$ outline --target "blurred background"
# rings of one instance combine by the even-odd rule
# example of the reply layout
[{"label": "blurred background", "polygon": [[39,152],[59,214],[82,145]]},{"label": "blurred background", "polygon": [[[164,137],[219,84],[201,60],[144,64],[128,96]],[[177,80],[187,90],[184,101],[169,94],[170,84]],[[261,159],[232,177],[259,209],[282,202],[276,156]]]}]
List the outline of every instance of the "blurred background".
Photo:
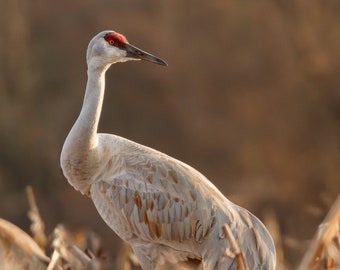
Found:
[{"label": "blurred background", "polygon": [[74,190],[62,175],[59,163],[59,156],[64,141],[81,108],[86,81],[85,55],[88,43],[97,32],[109,29],[125,34],[131,43],[166,60],[170,66],[165,68],[147,63],[135,62],[114,65],[107,73],[106,93],[100,127],[101,132],[114,133],[160,150],[191,165],[203,173],[231,200],[249,209],[265,222],[268,213],[278,221],[284,252],[286,267],[295,267],[340,189],[340,2],[335,0],[323,1],[319,0],[201,1],[188,0],[154,1],[150,0],[42,1],[0,0],[0,216],[28,231],[29,222],[27,215],[28,205],[24,190],[26,185],[32,185],[46,226],[46,232],[50,233],[59,222],[75,229],[84,227],[95,231],[103,238],[108,250],[114,255],[118,252],[120,241],[103,222],[89,199]]}]

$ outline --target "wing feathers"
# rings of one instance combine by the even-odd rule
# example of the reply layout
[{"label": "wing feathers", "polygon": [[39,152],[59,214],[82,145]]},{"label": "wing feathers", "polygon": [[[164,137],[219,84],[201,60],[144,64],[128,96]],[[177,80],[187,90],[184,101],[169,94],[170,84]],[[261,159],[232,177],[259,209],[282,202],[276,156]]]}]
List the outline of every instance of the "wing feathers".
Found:
[{"label": "wing feathers", "polygon": [[[104,219],[116,231],[118,235],[135,235],[139,238],[146,239],[157,239],[160,241],[170,241],[174,240],[183,241],[194,238],[200,242],[207,234],[211,228],[212,221],[215,215],[213,207],[208,197],[204,195],[198,180],[192,181],[188,172],[188,168],[168,160],[157,159],[152,161],[152,156],[130,156],[126,157],[124,169],[120,171],[119,175],[113,176],[110,173],[106,179],[104,174],[103,179],[93,184],[91,189],[92,197],[98,209],[104,207],[104,205],[115,205],[114,210],[99,211]],[[122,232],[116,230],[127,230]]]},{"label": "wing feathers", "polygon": [[[259,248],[265,244],[270,245],[271,241],[270,237],[258,220],[247,212],[229,202],[205,177],[195,170],[181,162],[150,149],[148,149],[129,142],[123,145],[119,152],[119,156],[111,157],[119,160],[108,161],[109,166],[103,167],[104,171],[100,172],[91,186],[91,196],[99,212],[108,225],[122,238],[137,246],[153,245],[157,260],[161,262],[166,259],[177,250],[173,261],[190,258],[205,259],[207,265],[215,266],[219,256],[214,248],[209,249],[206,253],[216,253],[215,256],[204,257],[204,249],[202,254],[196,253],[198,244],[215,243],[215,238],[223,240],[223,234],[218,238],[221,225],[225,223],[230,224],[234,234],[245,247],[248,256],[254,255],[254,261],[251,265],[267,261],[268,254]],[[179,251],[179,247],[186,247],[191,253]],[[271,251],[275,250],[273,245],[268,247]],[[275,259],[275,251],[271,256]],[[164,254],[159,253],[159,247]],[[252,247],[258,249],[256,253]],[[250,243],[250,247],[245,246]]]}]

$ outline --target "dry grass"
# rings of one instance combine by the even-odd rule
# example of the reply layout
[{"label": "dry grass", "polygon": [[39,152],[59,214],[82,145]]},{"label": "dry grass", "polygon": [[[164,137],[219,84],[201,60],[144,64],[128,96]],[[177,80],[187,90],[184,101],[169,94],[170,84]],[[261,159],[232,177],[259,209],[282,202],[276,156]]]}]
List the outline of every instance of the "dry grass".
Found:
[{"label": "dry grass", "polygon": [[[31,231],[33,239],[14,225],[6,221],[2,222],[7,226],[0,226],[0,257],[2,257],[4,270],[11,269],[20,269],[21,266],[13,266],[12,259],[25,261],[25,267],[28,269],[37,269],[37,253],[40,256],[38,261],[39,269],[56,270],[100,270],[111,269],[134,270],[141,270],[137,260],[128,244],[123,244],[115,261],[104,254],[100,238],[93,232],[84,230],[75,232],[68,231],[64,225],[57,225],[51,237],[47,237],[44,232],[44,223],[40,215],[31,187],[27,187],[26,191],[30,207],[28,214],[31,221]],[[340,269],[340,197],[339,195],[325,219],[320,225],[314,238],[311,242],[299,266],[299,270],[333,270]],[[249,270],[241,245],[235,239],[231,233],[228,226],[224,225],[222,229],[231,247],[225,251],[225,256],[236,258],[237,264],[237,270]],[[278,253],[278,260],[277,269],[287,269],[284,265],[284,256],[281,243],[280,229],[276,218],[274,212],[268,212],[266,216],[265,222],[272,233]],[[50,259],[44,255],[48,241],[49,238],[52,248]],[[178,266],[165,266],[162,270],[189,269],[188,267]],[[29,248],[34,245],[35,252]],[[9,248],[4,249],[5,245]]]},{"label": "dry grass", "polygon": [[340,195],[339,195],[329,212],[324,221],[320,225],[315,236],[306,253],[300,265],[299,270],[311,269],[312,270],[323,270],[340,269]]},{"label": "dry grass", "polygon": [[225,237],[229,243],[230,247],[226,250],[225,255],[236,259],[237,265],[237,270],[249,270],[249,268],[246,260],[244,254],[241,244],[235,239],[228,225],[226,223],[222,228]]}]

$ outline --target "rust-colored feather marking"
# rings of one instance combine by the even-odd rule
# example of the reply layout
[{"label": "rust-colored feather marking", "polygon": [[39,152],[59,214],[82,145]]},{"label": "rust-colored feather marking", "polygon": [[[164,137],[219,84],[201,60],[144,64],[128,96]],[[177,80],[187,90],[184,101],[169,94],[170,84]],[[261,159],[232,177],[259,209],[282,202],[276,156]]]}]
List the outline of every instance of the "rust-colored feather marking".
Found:
[{"label": "rust-colored feather marking", "polygon": [[153,179],[151,175],[148,175],[146,179],[148,183],[152,184],[153,183]]},{"label": "rust-colored feather marking", "polygon": [[148,224],[149,222],[146,210],[144,213],[144,218],[143,219],[145,224]]},{"label": "rust-colored feather marking", "polygon": [[178,184],[178,177],[176,171],[172,170],[169,171],[169,176],[171,177],[169,177],[174,183]]},{"label": "rust-colored feather marking", "polygon": [[149,226],[150,230],[154,235],[155,236],[158,238],[160,238],[162,232],[161,227],[162,226],[158,226],[160,225],[154,222],[149,222]]},{"label": "rust-colored feather marking", "polygon": [[142,201],[139,195],[137,194],[138,195],[134,195],[133,198],[134,202],[140,210],[142,207]]}]

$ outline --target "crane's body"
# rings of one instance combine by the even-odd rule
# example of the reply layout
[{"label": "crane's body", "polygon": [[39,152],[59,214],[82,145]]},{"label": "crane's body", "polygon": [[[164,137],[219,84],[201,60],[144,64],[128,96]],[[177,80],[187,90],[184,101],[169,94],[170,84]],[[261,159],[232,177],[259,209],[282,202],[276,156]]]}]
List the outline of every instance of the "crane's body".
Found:
[{"label": "crane's body", "polygon": [[130,45],[122,35],[112,31],[103,31],[93,38],[89,45],[87,54],[88,80],[83,107],[64,144],[61,156],[61,165],[65,176],[74,188],[91,197],[100,215],[112,230],[124,240],[130,243],[143,269],[152,270],[166,261],[176,263],[192,259],[198,261],[202,270],[236,269],[237,265],[234,258],[225,256],[225,252],[229,245],[222,232],[222,226],[227,223],[234,236],[242,246],[250,269],[275,269],[275,250],[271,237],[261,222],[251,213],[227,200],[219,190],[204,176],[195,169],[176,159],[150,148],[115,135],[97,133],[98,124],[102,107],[105,87],[105,72],[112,63],[143,59],[166,66],[164,61]]}]

